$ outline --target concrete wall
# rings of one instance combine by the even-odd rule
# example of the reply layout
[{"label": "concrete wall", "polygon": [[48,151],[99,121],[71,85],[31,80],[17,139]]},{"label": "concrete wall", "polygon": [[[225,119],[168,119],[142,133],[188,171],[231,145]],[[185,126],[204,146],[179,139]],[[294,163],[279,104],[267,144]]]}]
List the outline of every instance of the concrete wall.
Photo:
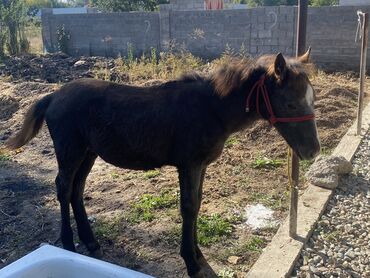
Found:
[{"label": "concrete wall", "polygon": [[253,55],[258,55],[268,53],[282,52],[290,55],[293,53],[294,33],[294,7],[288,7],[280,8],[278,7],[261,8],[237,10],[211,11],[200,11],[195,13],[191,11],[175,11],[171,12],[171,19],[170,30],[171,38],[176,40],[176,42],[183,45],[193,53],[206,58],[213,58],[218,56],[225,50],[226,44],[233,49],[238,50],[242,47],[249,53]]},{"label": "concrete wall", "polygon": [[44,46],[48,52],[52,52],[57,50],[58,41],[57,40],[57,30],[63,25],[70,36],[68,47],[70,55],[112,56],[123,55],[127,55],[128,45],[131,44],[136,55],[140,55],[143,51],[148,52],[153,47],[160,50],[160,42],[159,13],[132,12],[128,13],[114,13],[106,14],[102,13],[71,15],[53,15],[50,10],[43,10],[42,17],[43,30],[42,30]]},{"label": "concrete wall", "polygon": [[204,0],[185,0],[187,1],[181,0],[170,0],[170,5],[172,5],[172,9],[175,10],[204,10]]},{"label": "concrete wall", "polygon": [[[255,56],[264,54],[281,52],[287,55],[294,55],[296,38],[295,34],[297,13],[297,7],[267,7],[239,10],[207,11],[187,11],[163,10],[158,13],[146,13],[140,12],[126,13],[72,15],[53,15],[47,12],[43,14],[43,31],[44,45],[48,51],[54,51],[57,45],[56,31],[62,24],[71,35],[69,46],[71,55],[127,55],[127,44],[131,43],[137,55],[149,51],[150,47],[154,47],[160,51],[165,51],[171,43],[183,46],[193,53],[204,58],[212,58],[218,56],[225,51],[226,45],[236,50],[242,47],[249,53]],[[330,70],[359,70],[360,45],[354,43],[357,24],[357,16],[356,11],[360,9],[370,12],[370,6],[339,6],[333,7],[309,8],[308,15],[308,25],[307,44],[313,47],[313,60],[319,65]]]},{"label": "concrete wall", "polygon": [[370,5],[370,0],[340,0],[339,3],[339,5],[351,6],[358,5]]},{"label": "concrete wall", "polygon": [[[370,12],[370,6],[364,7],[366,6],[351,6],[333,7],[311,8],[308,11],[308,15],[307,44],[313,46],[313,60],[318,64],[330,70],[354,70],[358,71],[360,66],[360,43],[354,43],[355,39],[357,26],[357,10],[361,9],[365,12]],[[370,56],[368,56],[368,65],[370,65]]]}]

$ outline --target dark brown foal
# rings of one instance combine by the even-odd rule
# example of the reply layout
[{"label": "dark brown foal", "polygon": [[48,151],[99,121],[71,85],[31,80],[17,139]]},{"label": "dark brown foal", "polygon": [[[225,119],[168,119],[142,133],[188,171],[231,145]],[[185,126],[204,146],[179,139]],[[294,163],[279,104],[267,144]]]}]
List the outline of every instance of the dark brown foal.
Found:
[{"label": "dark brown foal", "polygon": [[45,97],[33,105],[26,116],[21,131],[7,142],[8,148],[17,148],[29,142],[37,134],[45,119],[54,144],[59,170],[56,180],[58,199],[60,203],[62,223],[61,238],[64,248],[75,251],[70,220],[70,204],[72,207],[80,238],[94,257],[102,254],[89,224],[83,201],[83,194],[86,178],[98,156],[107,162],[122,168],[142,170],[154,169],[167,164],[178,168],[181,197],[182,232],[181,253],[186,265],[188,274],[193,277],[211,277],[216,275],[208,265],[198,245],[197,238],[197,220],[202,198],[202,187],[207,166],[221,155],[226,140],[233,133],[241,130],[260,117],[271,122],[294,150],[300,158],[311,159],[319,152],[320,146],[314,117],[313,90],[305,71],[304,63],[308,60],[308,53],[299,59],[285,59],[280,53],[276,56],[266,56],[251,62],[235,62],[225,66],[210,77],[204,77],[194,74],[161,85],[143,88],[118,84],[91,79],[81,79],[67,84],[55,93]]}]

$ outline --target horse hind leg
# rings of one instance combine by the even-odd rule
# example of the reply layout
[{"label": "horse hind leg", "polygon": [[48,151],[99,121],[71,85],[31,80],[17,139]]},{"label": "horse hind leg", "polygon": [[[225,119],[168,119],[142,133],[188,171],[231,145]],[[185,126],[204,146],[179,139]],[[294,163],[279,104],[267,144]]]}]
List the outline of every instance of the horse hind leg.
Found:
[{"label": "horse hind leg", "polygon": [[71,251],[75,251],[75,246],[73,240],[73,233],[70,220],[70,205],[73,188],[74,177],[84,158],[86,151],[80,143],[76,140],[63,141],[61,140],[54,140],[54,144],[58,165],[58,174],[55,181],[57,189],[57,197],[60,204],[61,216],[61,240],[64,248]]},{"label": "horse hind leg", "polygon": [[92,153],[88,153],[78,169],[74,178],[73,185],[71,200],[71,203],[75,219],[77,225],[78,233],[80,240],[82,241],[93,257],[100,258],[102,254],[99,244],[95,238],[93,232],[89,223],[88,219],[84,205],[83,199],[83,195],[86,179],[94,164],[96,158],[96,154]]},{"label": "horse hind leg", "polygon": [[67,171],[63,169],[59,168],[59,171],[55,181],[57,189],[57,197],[60,204],[61,216],[61,235],[60,233],[62,244],[64,249],[75,252],[75,248],[73,240],[73,232],[71,227],[70,218],[70,209],[69,205],[72,191],[72,187],[73,175],[71,171]]}]

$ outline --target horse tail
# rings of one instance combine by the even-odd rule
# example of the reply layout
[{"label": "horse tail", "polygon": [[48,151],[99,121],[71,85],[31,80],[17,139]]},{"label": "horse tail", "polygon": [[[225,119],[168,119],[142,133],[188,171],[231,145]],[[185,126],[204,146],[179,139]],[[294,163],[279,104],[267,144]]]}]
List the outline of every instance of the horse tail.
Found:
[{"label": "horse tail", "polygon": [[10,149],[16,149],[26,144],[33,138],[37,135],[41,128],[44,121],[46,111],[51,102],[52,98],[52,94],[49,94],[38,101],[31,106],[25,115],[23,124],[21,129],[16,135],[5,142],[6,147]]}]

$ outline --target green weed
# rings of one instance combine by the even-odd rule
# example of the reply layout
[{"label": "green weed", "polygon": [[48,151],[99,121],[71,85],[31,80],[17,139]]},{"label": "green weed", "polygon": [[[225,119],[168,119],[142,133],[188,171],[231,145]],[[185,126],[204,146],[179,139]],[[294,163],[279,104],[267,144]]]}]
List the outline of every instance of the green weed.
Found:
[{"label": "green weed", "polygon": [[304,173],[307,172],[311,165],[313,164],[314,160],[300,160],[299,162],[300,168]]},{"label": "green weed", "polygon": [[261,238],[257,236],[252,236],[245,244],[243,249],[244,249],[249,252],[256,252],[260,253],[265,245],[266,245],[265,241]]},{"label": "green weed", "polygon": [[159,170],[148,170],[150,171],[146,171],[144,174],[144,176],[146,179],[150,179],[158,176],[161,174]]},{"label": "green weed", "polygon": [[229,269],[224,269],[220,270],[218,274],[217,274],[219,278],[234,278],[236,274],[235,273],[233,270]]},{"label": "green weed", "polygon": [[139,199],[137,203],[134,203],[131,207],[129,212],[127,216],[127,220],[133,223],[139,223],[144,221],[149,222],[155,219],[155,215],[157,210],[168,208],[173,208],[177,207],[179,201],[179,197],[177,193],[169,192],[162,192],[161,194],[156,196],[151,194],[145,194]]},{"label": "green weed", "polygon": [[331,154],[333,150],[332,148],[324,147],[322,147],[320,151],[320,154],[324,156],[328,156],[331,155]]},{"label": "green weed", "polygon": [[11,156],[10,155],[6,153],[1,153],[0,151],[0,163],[3,162],[9,161],[11,160]]},{"label": "green weed", "polygon": [[327,233],[323,235],[323,238],[331,242],[333,242],[337,240],[340,233],[339,231],[332,231],[334,232]]},{"label": "green weed", "polygon": [[225,145],[225,147],[231,147],[239,143],[239,141],[236,137],[232,136],[231,136],[226,140]]},{"label": "green weed", "polygon": [[219,242],[225,237],[230,236],[232,232],[232,226],[229,220],[225,218],[218,214],[214,214],[210,216],[199,216],[197,225],[198,229],[198,241],[200,245],[207,246],[211,243]]},{"label": "green weed", "polygon": [[265,157],[260,156],[256,158],[256,160],[252,163],[252,167],[256,169],[273,169],[279,167],[283,164],[283,161],[281,160],[276,159],[272,159]]},{"label": "green weed", "polygon": [[112,171],[111,176],[113,179],[118,179],[119,178],[119,174],[117,172],[113,172]]},{"label": "green weed", "polygon": [[279,194],[269,195],[266,193],[254,192],[250,195],[249,200],[253,203],[261,203],[261,204],[274,210],[280,210],[286,208],[287,206],[288,199],[289,195],[289,191],[287,191],[283,193],[285,194]]},{"label": "green weed", "polygon": [[95,233],[98,238],[104,238],[114,240],[119,234],[119,225],[122,221],[122,217],[120,216],[121,217],[117,217],[107,220],[97,219],[95,223],[93,225]]}]

